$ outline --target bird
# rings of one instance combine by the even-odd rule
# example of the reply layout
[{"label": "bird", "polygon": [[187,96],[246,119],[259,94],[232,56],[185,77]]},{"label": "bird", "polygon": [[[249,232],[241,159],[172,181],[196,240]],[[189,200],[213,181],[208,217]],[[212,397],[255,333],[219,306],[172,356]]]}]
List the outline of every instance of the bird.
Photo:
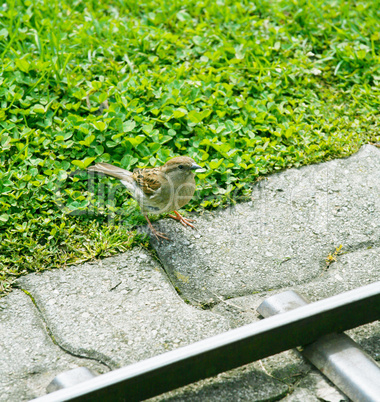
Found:
[{"label": "bird", "polygon": [[166,240],[170,240],[165,234],[158,231],[154,228],[148,217],[148,213],[155,214],[167,213],[173,211],[175,215],[168,216],[179,221],[182,225],[194,228],[193,224],[194,220],[183,217],[177,210],[186,205],[192,198],[196,189],[194,172],[199,169],[204,169],[191,158],[186,156],[173,157],[162,166],[151,168],[137,168],[132,172],[108,163],[97,163],[86,169],[91,172],[98,172],[119,179],[139,205],[152,233],[159,242],[161,238]]}]

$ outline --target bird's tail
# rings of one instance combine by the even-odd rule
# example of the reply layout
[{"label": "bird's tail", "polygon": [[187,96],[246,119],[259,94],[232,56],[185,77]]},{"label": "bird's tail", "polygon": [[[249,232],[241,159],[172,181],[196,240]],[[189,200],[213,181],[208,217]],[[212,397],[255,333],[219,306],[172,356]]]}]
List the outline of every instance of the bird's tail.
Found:
[{"label": "bird's tail", "polygon": [[103,173],[109,176],[112,176],[121,180],[125,180],[129,181],[132,175],[132,173],[131,172],[116,166],[106,163],[98,163],[94,165],[87,168],[88,171],[92,171],[96,172]]}]

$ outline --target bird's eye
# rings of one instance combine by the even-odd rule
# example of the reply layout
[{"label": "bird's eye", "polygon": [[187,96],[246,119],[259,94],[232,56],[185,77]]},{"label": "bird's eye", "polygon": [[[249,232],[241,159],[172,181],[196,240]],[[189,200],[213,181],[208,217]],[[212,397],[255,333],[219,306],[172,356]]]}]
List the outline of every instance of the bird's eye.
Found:
[{"label": "bird's eye", "polygon": [[179,165],[178,167],[179,169],[183,169],[185,167],[183,165]]}]

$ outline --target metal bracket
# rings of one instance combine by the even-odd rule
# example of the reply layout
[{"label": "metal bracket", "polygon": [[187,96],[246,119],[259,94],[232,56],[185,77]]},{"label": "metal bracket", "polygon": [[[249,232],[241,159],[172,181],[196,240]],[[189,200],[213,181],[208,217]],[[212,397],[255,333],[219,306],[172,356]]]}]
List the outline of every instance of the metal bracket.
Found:
[{"label": "metal bracket", "polygon": [[[315,342],[303,348],[302,354],[312,363],[344,393],[353,401],[380,402],[380,368],[375,361],[362,350],[351,338],[344,334],[335,334],[337,333],[323,336]],[[264,317],[270,317],[277,314],[281,314],[306,305],[309,303],[305,298],[294,291],[287,291],[268,298],[258,307],[257,311]]]}]

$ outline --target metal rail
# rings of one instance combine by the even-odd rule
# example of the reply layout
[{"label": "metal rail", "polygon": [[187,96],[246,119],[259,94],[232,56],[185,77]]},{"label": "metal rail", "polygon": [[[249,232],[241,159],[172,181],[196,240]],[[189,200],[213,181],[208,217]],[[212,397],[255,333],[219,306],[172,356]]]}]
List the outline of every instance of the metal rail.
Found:
[{"label": "metal rail", "polygon": [[[339,333],[325,335],[316,341],[304,347],[301,353],[350,398],[353,402],[380,402],[380,368],[374,360],[369,356],[349,337],[345,334]],[[269,317],[277,314],[281,314],[309,303],[306,299],[294,291],[290,290],[270,297],[261,304],[257,310],[263,317]]]},{"label": "metal rail", "polygon": [[380,319],[380,281],[372,284],[298,308],[294,310],[268,318],[172,351],[99,376],[69,388],[61,390],[33,400],[37,402],[80,401],[139,401],[243,365],[298,346],[308,344],[329,333],[340,332]]}]

